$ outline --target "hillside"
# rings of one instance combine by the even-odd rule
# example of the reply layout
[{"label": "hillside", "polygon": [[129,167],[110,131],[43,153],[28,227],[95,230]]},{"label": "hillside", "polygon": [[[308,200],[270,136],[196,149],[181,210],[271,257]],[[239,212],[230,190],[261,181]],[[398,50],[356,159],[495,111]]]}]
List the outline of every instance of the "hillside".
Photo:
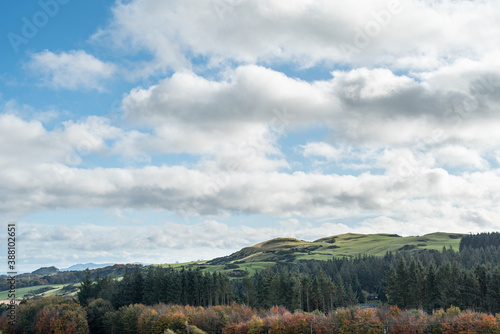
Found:
[{"label": "hillside", "polygon": [[60,270],[57,268],[53,266],[49,267],[42,267],[32,272],[33,275],[48,275],[58,273]]},{"label": "hillside", "polygon": [[369,235],[349,233],[319,239],[311,242],[289,238],[277,238],[243,249],[228,256],[218,258],[205,262],[210,265],[218,265],[239,264],[261,262],[292,262],[300,260],[327,260],[333,257],[351,257],[363,254],[378,256],[383,256],[386,252],[407,251],[415,252],[424,249],[431,249],[440,250],[444,247],[452,247],[458,251],[462,235],[453,233],[435,233],[413,237],[403,237],[393,234],[369,234]]},{"label": "hillside", "polygon": [[463,234],[437,232],[421,236],[402,237],[395,234],[360,234],[350,233],[322,238],[311,242],[292,238],[277,238],[244,248],[230,255],[213,259],[208,261],[198,261],[194,262],[162,265],[175,268],[183,267],[198,268],[209,272],[222,271],[234,278],[243,276],[247,270],[251,275],[256,271],[268,268],[279,262],[295,262],[303,260],[328,260],[333,258],[352,257],[363,255],[383,256],[388,252],[394,253],[399,251],[418,252],[425,250],[433,250],[440,251],[445,247],[451,247],[458,252]]},{"label": "hillside", "polygon": [[[353,257],[363,254],[378,256],[384,256],[388,251],[393,252],[401,251],[416,252],[426,249],[432,249],[441,251],[443,247],[451,247],[458,251],[461,239],[463,235],[454,233],[435,233],[413,237],[402,237],[392,234],[369,234],[369,235],[349,233],[319,239],[311,242],[290,238],[277,238],[244,248],[230,255],[207,261],[173,264],[166,264],[162,266],[177,268],[184,267],[201,269],[210,272],[221,271],[234,278],[243,276],[246,270],[251,274],[272,266],[278,262],[296,262],[302,260],[328,260],[334,257]],[[51,284],[76,284],[84,278],[84,271],[59,271],[55,268],[42,268],[30,274],[23,274],[18,277],[25,284],[19,284],[18,288]],[[99,269],[101,277],[107,276],[122,277],[126,268],[135,269],[135,265],[130,264],[126,265],[114,265]],[[9,286],[5,280],[6,276],[0,280],[1,290],[7,290]],[[97,273],[97,269],[91,269],[94,278]],[[148,266],[139,266],[145,271]]]}]

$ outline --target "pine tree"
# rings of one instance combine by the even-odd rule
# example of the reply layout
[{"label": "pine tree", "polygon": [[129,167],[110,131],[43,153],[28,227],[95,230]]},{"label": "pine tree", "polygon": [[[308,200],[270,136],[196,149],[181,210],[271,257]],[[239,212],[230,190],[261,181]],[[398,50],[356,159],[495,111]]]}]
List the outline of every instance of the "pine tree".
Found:
[{"label": "pine tree", "polygon": [[409,270],[409,279],[408,277],[409,284],[408,289],[409,298],[408,308],[422,308],[425,296],[425,277],[426,273],[424,268],[422,262],[413,258],[410,265]]},{"label": "pine tree", "polygon": [[399,303],[397,305],[404,308],[408,306],[409,300],[408,292],[409,280],[409,275],[408,270],[405,259],[401,257],[396,268],[396,286],[398,299]]},{"label": "pine tree", "polygon": [[143,299],[144,287],[144,278],[142,272],[139,267],[136,267],[134,273],[133,277],[132,290],[133,292],[132,303],[136,304],[141,303],[142,303]]},{"label": "pine tree", "polygon": [[271,284],[272,274],[268,271],[266,272],[261,272],[257,278],[257,302],[258,306],[266,309],[272,306],[269,296],[271,291]]},{"label": "pine tree", "polygon": [[346,306],[352,306],[357,304],[358,302],[358,297],[356,293],[352,288],[351,285],[348,285],[346,291],[345,296],[346,294]]},{"label": "pine tree", "polygon": [[487,270],[485,266],[484,265],[480,265],[478,264],[475,269],[474,272],[475,277],[477,278],[477,282],[479,286],[479,301],[478,299],[479,304],[478,306],[480,311],[485,311],[487,306],[486,303],[487,288],[488,280]]},{"label": "pine tree", "polygon": [[496,266],[493,270],[491,270],[488,276],[487,291],[486,300],[488,308],[488,311],[494,314],[500,313],[500,266]]},{"label": "pine tree", "polygon": [[101,298],[108,301],[112,299],[112,296],[116,285],[112,278],[110,276],[106,276],[102,278],[99,278],[100,276],[98,271],[98,275],[96,279],[96,298]]},{"label": "pine tree", "polygon": [[479,298],[480,292],[480,288],[479,283],[477,278],[472,270],[463,270],[461,277],[461,283],[459,287],[460,295],[461,296],[459,305],[458,306],[462,309],[477,308],[480,302]]},{"label": "pine tree", "polygon": [[165,269],[160,266],[158,266],[154,271],[154,278],[153,282],[154,290],[157,295],[157,298],[159,302],[165,303],[169,303],[169,300],[167,294],[167,280],[165,272]]},{"label": "pine tree", "polygon": [[242,280],[243,296],[243,302],[247,305],[253,305],[255,296],[254,286],[250,277],[249,276],[249,272],[245,270],[245,274]]},{"label": "pine tree", "polygon": [[303,294],[303,301],[304,299],[303,306],[303,310],[310,312],[311,310],[311,297],[312,283],[310,278],[309,275],[304,275],[302,278],[301,283]]},{"label": "pine tree", "polygon": [[157,291],[155,291],[156,282],[155,281],[155,270],[154,266],[150,266],[147,273],[146,277],[144,281],[143,294],[143,303],[146,305],[151,305],[155,304],[159,302],[158,295],[159,295]]},{"label": "pine tree", "polygon": [[126,268],[123,276],[122,280],[117,283],[117,287],[114,294],[112,299],[112,303],[115,308],[119,308],[119,307],[132,304],[134,301],[134,297],[135,293],[133,285],[133,277],[128,268]]},{"label": "pine tree", "polygon": [[292,286],[291,288],[292,292],[290,296],[289,309],[292,310],[303,309],[302,294],[302,287],[301,280],[299,274],[294,274],[290,273],[291,277],[291,282]]},{"label": "pine tree", "polygon": [[80,285],[80,289],[77,295],[78,297],[79,303],[83,306],[87,306],[91,298],[95,298],[96,294],[95,293],[95,287],[92,280],[90,270],[87,268],[85,271],[85,276],[83,280],[81,281]]},{"label": "pine tree", "polygon": [[346,307],[347,305],[347,299],[346,292],[343,281],[340,275],[340,273],[337,278],[336,284],[335,287],[335,303],[336,307]]},{"label": "pine tree", "polygon": [[401,305],[402,303],[400,292],[398,289],[398,285],[396,269],[394,267],[391,262],[390,268],[385,280],[386,285],[386,289],[385,290],[388,301],[389,304],[396,305]]},{"label": "pine tree", "polygon": [[427,271],[426,292],[426,299],[425,308],[429,313],[433,310],[439,307],[440,292],[438,283],[437,278],[436,267],[433,261],[429,266]]}]

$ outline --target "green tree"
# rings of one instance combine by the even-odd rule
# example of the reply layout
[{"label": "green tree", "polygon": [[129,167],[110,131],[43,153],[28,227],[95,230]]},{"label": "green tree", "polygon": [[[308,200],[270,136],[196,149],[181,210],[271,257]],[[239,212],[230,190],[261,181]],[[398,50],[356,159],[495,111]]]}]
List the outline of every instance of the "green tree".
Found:
[{"label": "green tree", "polygon": [[98,298],[89,304],[86,309],[87,313],[87,319],[90,333],[95,334],[103,334],[107,333],[107,326],[105,323],[105,317],[106,313],[114,311],[111,303],[107,300],[103,300],[102,298]]},{"label": "green tree", "polygon": [[426,292],[426,300],[425,307],[428,313],[435,309],[439,307],[439,303],[440,295],[439,285],[437,279],[436,267],[434,263],[435,262],[431,262],[427,271]]},{"label": "green tree", "polygon": [[82,306],[87,306],[90,300],[91,299],[96,297],[96,286],[95,286],[91,277],[91,273],[88,267],[85,271],[85,276],[83,280],[81,281],[80,285],[80,289],[78,293],[77,294],[79,302]]}]

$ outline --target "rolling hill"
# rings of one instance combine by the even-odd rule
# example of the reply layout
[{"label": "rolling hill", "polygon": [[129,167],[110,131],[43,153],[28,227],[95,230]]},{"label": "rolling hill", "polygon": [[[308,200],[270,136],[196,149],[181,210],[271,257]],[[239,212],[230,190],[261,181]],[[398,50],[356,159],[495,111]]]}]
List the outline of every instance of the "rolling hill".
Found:
[{"label": "rolling hill", "polygon": [[[389,252],[405,251],[410,252],[417,252],[425,249],[441,251],[443,247],[451,247],[458,252],[462,234],[452,233],[433,233],[421,236],[403,237],[393,234],[359,234],[349,233],[319,239],[311,242],[292,238],[279,238],[266,241],[240,250],[230,255],[207,261],[199,261],[186,263],[164,264],[163,267],[200,269],[204,271],[212,272],[221,271],[234,278],[243,276],[246,270],[251,274],[272,266],[276,263],[285,262],[295,262],[303,260],[328,260],[333,258],[352,257],[365,254],[367,255],[382,256]],[[77,284],[83,277],[83,271],[68,272],[58,271],[51,274],[55,282],[59,276],[65,284],[70,283]],[[118,278],[122,276],[126,268],[133,269],[136,265],[114,265],[99,269],[101,277],[111,275]],[[58,285],[50,292],[46,291],[40,292],[46,294],[65,294],[67,291],[60,290],[62,285]],[[32,279],[36,280],[45,275],[23,274],[18,278]],[[92,269],[92,274],[96,275],[96,269]],[[146,271],[148,266],[143,266],[142,270]]]},{"label": "rolling hill", "polygon": [[402,237],[395,234],[362,234],[348,233],[319,239],[311,242],[292,238],[277,238],[244,248],[230,255],[207,261],[201,261],[171,265],[167,264],[163,266],[200,268],[207,271],[223,271],[234,277],[241,276],[246,269],[251,275],[257,270],[265,269],[279,262],[294,262],[302,260],[328,260],[334,257],[354,257],[360,255],[384,256],[388,252],[396,252],[400,251],[417,252],[427,249],[440,251],[444,248],[452,247],[455,251],[459,250],[460,240],[464,234],[438,232],[419,236]]},{"label": "rolling hill", "polygon": [[382,256],[387,252],[406,251],[416,251],[424,249],[431,249],[440,250],[444,247],[452,247],[457,251],[462,235],[451,233],[435,233],[413,237],[403,237],[393,234],[372,234],[368,235],[349,233],[315,240],[311,242],[290,238],[277,238],[245,248],[228,256],[218,258],[205,262],[211,265],[251,263],[256,262],[293,262],[299,260],[327,260],[333,257],[350,257],[362,254]]}]

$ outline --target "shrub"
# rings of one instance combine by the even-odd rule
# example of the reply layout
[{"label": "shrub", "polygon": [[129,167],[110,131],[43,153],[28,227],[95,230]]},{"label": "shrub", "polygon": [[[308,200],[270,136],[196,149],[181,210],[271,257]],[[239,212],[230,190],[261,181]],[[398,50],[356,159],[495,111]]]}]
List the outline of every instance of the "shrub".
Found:
[{"label": "shrub", "polygon": [[16,309],[17,317],[16,325],[10,327],[5,313],[0,320],[0,331],[7,333],[68,333],[72,334],[87,333],[88,331],[87,315],[84,309],[72,299],[54,296],[41,299],[35,299],[19,304]]}]

